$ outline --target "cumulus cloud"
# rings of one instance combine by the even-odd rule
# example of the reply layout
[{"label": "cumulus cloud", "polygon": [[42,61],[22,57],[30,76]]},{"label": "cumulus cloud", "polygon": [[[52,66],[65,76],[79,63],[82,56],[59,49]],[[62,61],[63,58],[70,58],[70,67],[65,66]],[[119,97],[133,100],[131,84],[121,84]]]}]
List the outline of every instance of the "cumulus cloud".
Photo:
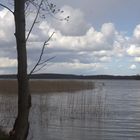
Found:
[{"label": "cumulus cloud", "polygon": [[64,11],[64,12],[58,15],[58,19],[63,19],[68,16],[70,17],[69,21],[68,22],[64,20],[63,20],[58,23],[55,21],[51,23],[54,28],[55,26],[55,29],[61,31],[61,32],[63,35],[74,36],[84,35],[88,29],[89,29],[90,25],[85,19],[84,13],[79,9],[75,9],[69,6],[65,6],[67,5],[64,6],[60,9]]},{"label": "cumulus cloud", "polygon": [[0,66],[1,68],[14,67],[17,65],[17,60],[15,59],[10,59],[6,57],[4,58],[5,57],[0,57]]},{"label": "cumulus cloud", "polygon": [[140,24],[136,26],[133,32],[133,36],[130,38],[129,42],[129,46],[126,51],[129,56],[131,56],[134,62],[140,62]]},{"label": "cumulus cloud", "polygon": [[110,46],[108,44],[104,43],[104,39],[102,34],[100,32],[96,32],[93,28],[90,28],[86,33],[85,35],[81,36],[65,36],[60,33],[62,32],[56,32],[56,34],[54,36],[52,41],[51,42],[51,46],[49,47],[56,48],[60,48],[60,50],[64,49],[65,50],[69,50],[80,51],[84,50],[89,51],[100,50],[104,49],[106,50],[110,49]]},{"label": "cumulus cloud", "polygon": [[[86,35],[78,36],[66,36],[61,33],[61,32],[56,30],[55,32],[56,32],[50,43],[50,48],[58,50],[65,50],[82,51],[96,51],[107,50],[111,50],[115,49],[117,51],[118,49],[121,53],[121,49],[123,49],[123,45],[122,45],[125,41],[126,40],[121,38],[123,38],[119,33],[118,35],[116,30],[116,34],[114,34],[115,37],[112,36],[112,39],[111,37],[111,33],[106,34],[108,33],[104,31],[103,32],[105,33],[99,32],[101,31],[97,31],[92,27],[90,28],[89,28],[85,34]],[[107,24],[106,22],[106,27],[109,24],[110,26],[110,23]],[[103,30],[102,28],[101,30]]]},{"label": "cumulus cloud", "polygon": [[111,60],[111,57],[103,56],[105,57],[101,57],[99,60],[102,62],[107,62]]},{"label": "cumulus cloud", "polygon": [[139,47],[134,44],[130,45],[131,46],[127,49],[127,53],[132,56],[140,56],[140,47]]},{"label": "cumulus cloud", "polygon": [[140,57],[135,57],[134,60],[136,62],[140,62]]},{"label": "cumulus cloud", "polygon": [[101,28],[101,31],[107,40],[112,42],[115,35],[117,33],[115,27],[113,23],[104,23]]},{"label": "cumulus cloud", "polygon": [[[97,71],[103,67],[104,66],[99,63],[95,63],[87,64],[76,62],[70,63],[64,62],[66,63],[62,62],[64,63],[54,63],[47,68],[47,72],[57,73],[56,72],[56,68],[58,73],[63,73],[65,74],[70,73],[74,74],[75,73],[80,74],[84,74],[88,72],[86,71],[93,71],[91,72]],[[63,67],[63,71],[62,69]]]},{"label": "cumulus cloud", "polygon": [[137,68],[135,64],[133,64],[129,67],[131,70],[135,70]]},{"label": "cumulus cloud", "polygon": [[133,33],[133,35],[139,42],[140,40],[140,25],[137,25]]},{"label": "cumulus cloud", "polygon": [[4,9],[3,8],[0,12],[0,42],[1,44],[6,46],[6,44],[11,43],[13,44],[11,45],[15,44],[13,43],[14,41],[14,33],[13,35],[14,31],[14,22],[13,15],[11,15],[11,14],[8,10]]},{"label": "cumulus cloud", "polygon": [[[109,22],[102,25],[100,29],[95,29],[90,23],[86,21],[84,15],[80,9],[75,9],[69,6],[65,6],[62,8],[65,12],[63,14],[57,15],[59,19],[66,16],[70,16],[70,21],[54,21],[56,20],[40,21],[36,26],[30,36],[29,41],[27,44],[28,50],[29,65],[33,66],[38,58],[42,47],[43,41],[47,40],[48,37],[54,32],[55,32],[54,36],[51,39],[48,46],[46,47],[44,57],[43,59],[51,57],[56,55],[56,59],[52,60],[53,64],[48,66],[47,72],[58,72],[63,73],[62,68],[65,69],[65,73],[77,73],[80,71],[87,71],[94,72],[97,70],[101,70],[105,66],[113,64],[115,59],[122,59],[129,55],[136,62],[140,62],[140,43],[139,45],[140,37],[140,25],[137,25],[133,33],[132,37],[128,37],[126,36],[116,29],[114,23]],[[11,67],[15,67],[17,62],[14,54],[15,48],[13,32],[14,34],[14,22],[11,14],[6,10],[4,9],[0,11],[0,46],[1,50],[0,55],[0,67],[2,68]],[[131,69],[136,69],[136,65],[134,64],[129,67]],[[27,24],[27,30],[31,24],[31,20],[29,20],[30,24]],[[5,48],[2,46],[6,46]]]}]

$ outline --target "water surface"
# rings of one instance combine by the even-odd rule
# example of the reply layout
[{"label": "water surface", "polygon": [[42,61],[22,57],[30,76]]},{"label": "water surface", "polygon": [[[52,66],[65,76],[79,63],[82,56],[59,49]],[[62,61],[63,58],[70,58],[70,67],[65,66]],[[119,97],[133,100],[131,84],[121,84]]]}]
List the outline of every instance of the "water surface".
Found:
[{"label": "water surface", "polygon": [[[32,101],[33,102],[30,115],[30,124],[31,122],[30,134],[28,138],[30,140],[45,140],[43,139],[52,140],[139,140],[140,136],[140,81],[136,81],[120,80],[94,80],[95,88],[91,90],[83,90],[75,92],[65,92],[55,93],[33,94]],[[14,95],[0,93],[0,127],[7,129],[11,129],[17,112],[16,107],[17,97]]]}]

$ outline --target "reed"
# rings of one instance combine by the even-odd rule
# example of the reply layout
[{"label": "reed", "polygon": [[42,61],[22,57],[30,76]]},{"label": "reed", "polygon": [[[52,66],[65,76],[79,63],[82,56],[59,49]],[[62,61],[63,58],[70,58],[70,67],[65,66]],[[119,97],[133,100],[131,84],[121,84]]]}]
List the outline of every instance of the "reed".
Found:
[{"label": "reed", "polygon": [[[94,85],[92,81],[82,80],[31,80],[30,83],[30,89],[31,93],[42,93],[59,92],[69,92],[67,91],[71,92],[83,90],[93,89],[94,87]],[[0,93],[17,93],[17,81],[15,80],[0,80]]]}]

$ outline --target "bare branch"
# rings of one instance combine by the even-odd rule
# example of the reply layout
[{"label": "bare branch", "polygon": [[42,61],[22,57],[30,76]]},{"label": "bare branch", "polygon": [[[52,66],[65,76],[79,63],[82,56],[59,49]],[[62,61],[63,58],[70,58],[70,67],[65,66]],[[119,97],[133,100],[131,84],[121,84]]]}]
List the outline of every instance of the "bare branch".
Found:
[{"label": "bare branch", "polygon": [[0,2],[0,6],[5,8],[9,11],[14,15],[14,13],[10,8],[5,5],[1,3]]},{"label": "bare branch", "polygon": [[[48,64],[45,64],[43,65],[39,68],[33,71],[32,74],[38,72],[39,71],[47,65]],[[29,74],[29,76],[30,76],[30,75]]]},{"label": "bare branch", "polygon": [[[44,64],[45,63],[45,61],[42,62],[41,61],[42,60],[42,57],[44,53],[45,46],[47,45],[47,42],[49,42],[53,35],[54,35],[54,31],[51,35],[44,43],[42,47],[42,49],[39,58],[37,62],[29,74],[29,77],[32,73],[34,73],[36,70],[35,69],[40,65],[41,65],[41,63],[44,64],[43,66],[44,67],[44,65],[46,65],[46,64]],[[46,60],[47,63],[49,60]],[[51,58],[50,59],[51,60]],[[41,62],[41,63],[40,63]],[[40,68],[39,68],[40,69]],[[42,68],[41,69],[42,69]],[[38,70],[37,70],[38,71]]]},{"label": "bare branch", "polygon": [[[55,16],[54,17],[54,13],[61,12],[60,13],[64,12],[59,10],[61,9],[56,10],[54,9],[55,5],[54,7],[52,3],[51,4],[47,1],[46,0],[45,6],[48,7],[48,14],[53,17],[53,18],[58,20],[62,21],[66,18],[62,19],[58,18]],[[58,12],[56,12],[56,11],[57,11]]]},{"label": "bare branch", "polygon": [[[47,11],[49,14],[50,15],[56,19],[61,20],[67,20],[68,22],[69,16],[65,17],[67,18],[61,19],[60,19],[54,16],[54,14],[61,13],[63,13],[63,11],[59,9],[56,9],[56,5],[52,4],[54,3],[49,3],[48,0],[40,0],[40,4],[39,1],[35,0],[27,0],[26,3],[27,1],[27,5],[26,9],[27,8],[29,7],[29,3],[37,9],[36,14],[30,29],[29,30],[29,31],[26,38],[26,42],[27,42],[34,27],[37,22],[38,17],[41,16],[41,18],[45,19],[47,17],[45,16]],[[38,60],[32,70],[30,71],[29,76],[33,73],[34,73],[40,70],[44,67],[45,67],[47,62],[54,58],[54,57],[48,59],[43,61],[42,59],[44,52],[46,44],[47,46],[50,39],[51,39],[54,33],[54,31],[49,38],[45,41],[42,47],[41,52],[39,56]]]},{"label": "bare branch", "polygon": [[48,58],[48,59],[44,61],[39,63],[39,65],[41,65],[55,58],[57,56],[52,56],[54,57]]},{"label": "bare branch", "polygon": [[31,71],[29,75],[30,76],[33,72],[34,74],[34,72],[36,68],[39,64],[39,63],[41,60],[44,50],[46,41],[45,41],[42,48],[41,53],[38,60],[36,64]]},{"label": "bare branch", "polygon": [[26,38],[26,42],[27,42],[30,35],[37,20],[41,7],[43,0],[41,0],[40,5],[39,3],[39,8],[38,9],[34,20],[28,34]]},{"label": "bare branch", "polygon": [[[42,4],[40,8],[42,12],[41,15],[40,13],[41,18],[45,19],[47,17],[45,15],[47,14],[54,18],[55,19],[62,21],[64,20],[69,21],[69,16],[63,18],[59,18],[55,16],[56,14],[60,13],[60,14],[64,12],[63,10],[59,9],[57,9],[56,5],[52,3],[51,3],[47,0],[43,0]],[[39,7],[38,2],[30,0],[29,1],[37,10]]]}]

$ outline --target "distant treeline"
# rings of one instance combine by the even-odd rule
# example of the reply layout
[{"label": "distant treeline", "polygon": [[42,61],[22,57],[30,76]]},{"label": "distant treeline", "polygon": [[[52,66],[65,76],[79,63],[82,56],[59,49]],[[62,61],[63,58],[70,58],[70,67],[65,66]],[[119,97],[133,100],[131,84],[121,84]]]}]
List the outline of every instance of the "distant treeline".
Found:
[{"label": "distant treeline", "polygon": [[[34,74],[29,78],[34,79],[110,79],[114,80],[113,79],[119,80],[123,79],[121,80],[140,80],[140,75],[125,76],[121,76],[107,75],[80,75],[64,74]],[[17,79],[17,75],[0,75],[0,78],[3,79]]]}]

